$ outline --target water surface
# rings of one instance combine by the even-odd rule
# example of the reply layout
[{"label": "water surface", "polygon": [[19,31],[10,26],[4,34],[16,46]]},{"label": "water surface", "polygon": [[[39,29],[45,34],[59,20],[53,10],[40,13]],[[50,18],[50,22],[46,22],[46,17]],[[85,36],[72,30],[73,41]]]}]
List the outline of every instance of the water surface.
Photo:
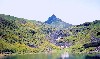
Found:
[{"label": "water surface", "polygon": [[43,53],[39,54],[31,54],[21,55],[7,56],[3,58],[0,59],[100,59],[100,55],[99,54],[93,55],[79,54],[69,54],[65,52],[66,53],[60,53],[62,54],[58,53],[54,53],[44,54]]}]

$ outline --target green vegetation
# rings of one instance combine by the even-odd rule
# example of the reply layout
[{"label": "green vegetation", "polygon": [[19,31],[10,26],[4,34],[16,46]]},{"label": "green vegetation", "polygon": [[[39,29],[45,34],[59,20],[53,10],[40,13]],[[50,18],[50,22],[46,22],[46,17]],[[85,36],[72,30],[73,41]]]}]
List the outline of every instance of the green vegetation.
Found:
[{"label": "green vegetation", "polygon": [[59,49],[57,50],[61,49],[55,45],[50,43],[46,37],[47,34],[44,34],[44,32],[42,30],[48,26],[42,25],[43,23],[35,21],[33,21],[21,18],[14,17],[9,15],[5,15],[1,14],[0,17],[0,53],[8,52],[15,53],[32,53],[45,52],[49,50],[49,48],[52,52],[52,50],[56,50]]},{"label": "green vegetation", "polygon": [[[34,53],[45,52],[56,51],[60,51],[62,49],[59,45],[59,44],[63,45],[67,42],[69,48],[63,48],[66,50],[72,53],[86,53],[97,50],[100,51],[98,48],[100,45],[100,20],[98,20],[91,22],[86,22],[86,23],[74,26],[72,26],[69,28],[60,29],[52,27],[52,26],[49,25],[51,24],[47,24],[37,21],[33,20],[29,20],[8,15],[0,14],[0,53],[10,52],[13,53],[20,53],[18,54],[25,53]],[[54,39],[55,37],[59,37],[61,36],[60,40],[56,41]],[[51,38],[50,35],[52,34],[54,38]],[[95,45],[94,43],[95,41]],[[58,44],[55,44],[56,43]]]},{"label": "green vegetation", "polygon": [[93,22],[88,22],[83,24],[72,27],[71,31],[72,33],[73,34],[65,39],[68,40],[74,43],[73,44],[73,45],[68,48],[70,52],[75,53],[87,53],[92,52],[97,50],[99,53],[100,50],[98,49],[97,49],[100,45],[99,41],[100,43],[100,32],[99,34],[100,30],[100,20],[97,20]]}]

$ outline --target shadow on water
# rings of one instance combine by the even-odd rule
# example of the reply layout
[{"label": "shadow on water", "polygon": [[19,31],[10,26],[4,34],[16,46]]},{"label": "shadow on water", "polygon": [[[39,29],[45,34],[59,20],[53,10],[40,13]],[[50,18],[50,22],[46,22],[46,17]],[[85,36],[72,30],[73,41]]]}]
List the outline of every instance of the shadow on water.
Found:
[{"label": "shadow on water", "polygon": [[65,53],[61,54],[61,56],[57,59],[100,59],[100,54],[92,55],[80,54],[76,54],[72,55],[67,53]]},{"label": "shadow on water", "polygon": [[85,59],[100,59],[100,55],[92,56],[87,56],[89,55],[85,56]]}]

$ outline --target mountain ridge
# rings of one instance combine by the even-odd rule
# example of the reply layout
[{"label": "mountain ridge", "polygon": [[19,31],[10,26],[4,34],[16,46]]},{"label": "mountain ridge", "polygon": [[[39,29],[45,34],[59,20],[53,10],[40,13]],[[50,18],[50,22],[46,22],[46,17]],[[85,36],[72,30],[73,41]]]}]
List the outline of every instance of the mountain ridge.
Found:
[{"label": "mountain ridge", "polygon": [[[67,49],[68,52],[77,53],[77,52],[81,53],[85,53],[97,50],[100,51],[100,42],[99,44],[100,40],[100,20],[96,20],[92,22],[86,22],[82,24],[74,26],[71,26],[71,27],[67,29],[65,28],[66,29],[61,29],[55,28],[45,23],[43,23],[39,21],[32,20],[28,20],[23,18],[19,18],[12,16],[8,15],[0,14],[0,53],[8,52],[17,53],[33,53],[53,51],[56,50],[54,51],[62,50],[62,48],[65,49]],[[55,16],[53,16],[53,17],[55,21],[57,17]]]}]

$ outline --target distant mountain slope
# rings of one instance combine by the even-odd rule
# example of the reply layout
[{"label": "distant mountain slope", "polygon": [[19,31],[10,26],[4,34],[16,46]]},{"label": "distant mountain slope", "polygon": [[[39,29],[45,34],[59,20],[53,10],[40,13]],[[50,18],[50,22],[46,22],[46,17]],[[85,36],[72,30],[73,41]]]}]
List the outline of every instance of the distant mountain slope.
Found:
[{"label": "distant mountain slope", "polygon": [[53,27],[62,29],[63,28],[67,28],[73,25],[68,23],[67,23],[58,18],[53,14],[51,17],[49,17],[47,21],[44,22],[47,24],[49,24]]}]

